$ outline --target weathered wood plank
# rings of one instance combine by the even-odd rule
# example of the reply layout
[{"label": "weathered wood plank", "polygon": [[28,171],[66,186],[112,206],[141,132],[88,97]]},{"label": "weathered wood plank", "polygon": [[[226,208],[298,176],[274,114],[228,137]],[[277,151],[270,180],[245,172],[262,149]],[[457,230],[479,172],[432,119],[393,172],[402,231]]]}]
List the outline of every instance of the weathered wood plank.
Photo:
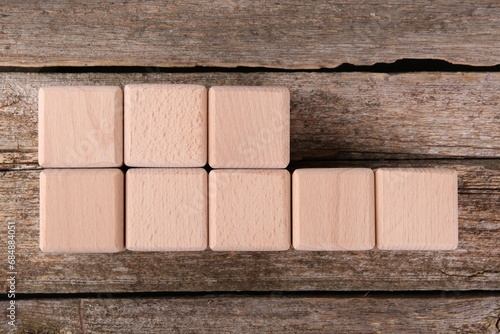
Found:
[{"label": "weathered wood plank", "polygon": [[214,66],[229,67],[240,66],[284,68],[292,69],[333,68],[343,63],[370,65],[379,62],[392,62],[401,58],[441,59],[456,63],[475,65],[496,65],[500,58],[500,5],[496,0],[456,1],[406,0],[396,3],[386,0],[369,1],[290,1],[286,2],[259,0],[223,1],[170,1],[166,3],[160,0],[138,1],[91,2],[81,0],[68,3],[53,1],[34,2],[3,1],[0,22],[0,66],[42,67],[47,66],[154,66],[169,67]]},{"label": "weathered wood plank", "polygon": [[[500,201],[500,160],[474,160],[396,161],[358,163],[364,167],[397,166],[444,166],[457,169],[459,173],[459,247],[456,251],[433,252],[385,251],[374,250],[363,252],[300,252],[291,250],[284,252],[159,252],[151,253],[129,252],[114,254],[42,254],[38,248],[39,230],[38,206],[39,170],[0,172],[0,222],[15,221],[17,228],[17,288],[20,293],[126,292],[147,291],[266,291],[275,290],[298,291],[337,290],[496,290],[500,290],[500,251],[498,247],[498,236],[500,232],[500,217],[497,212]],[[7,249],[6,238],[7,229],[5,223],[0,230],[0,248]],[[7,284],[3,275],[0,285],[5,291]],[[343,165],[336,162],[331,166]]]},{"label": "weathered wood plank", "polygon": [[80,310],[81,299],[45,299],[23,300],[16,299],[15,304],[16,308],[15,313],[15,327],[7,322],[12,320],[7,317],[10,311],[6,308],[10,307],[9,301],[4,301],[0,302],[2,306],[2,314],[3,320],[0,324],[0,332],[5,333],[57,333],[86,334],[91,332],[84,331],[81,325]]},{"label": "weathered wood plank", "polygon": [[[372,297],[349,297],[332,295],[319,297],[277,295],[251,296],[207,295],[192,297],[134,298],[76,299],[50,299],[18,300],[17,332],[22,333],[216,333],[321,333],[369,333],[373,332],[394,333],[497,333],[499,328],[500,297],[496,295],[476,296],[460,296],[450,293],[418,297],[384,295]],[[0,304],[5,320],[7,303],[3,300]],[[0,326],[7,334],[9,327],[4,320]]]},{"label": "weathered wood plank", "polygon": [[289,87],[291,94],[291,150],[292,160],[311,159],[351,159],[465,157],[500,157],[500,73],[420,73],[395,75],[368,73],[175,73],[119,74],[94,73],[70,74],[0,73],[0,168],[34,167],[37,163],[37,91],[40,86],[49,85],[105,84],[112,85],[122,85],[128,83],[153,83],[162,82],[203,84],[208,86],[219,85],[283,85]]}]

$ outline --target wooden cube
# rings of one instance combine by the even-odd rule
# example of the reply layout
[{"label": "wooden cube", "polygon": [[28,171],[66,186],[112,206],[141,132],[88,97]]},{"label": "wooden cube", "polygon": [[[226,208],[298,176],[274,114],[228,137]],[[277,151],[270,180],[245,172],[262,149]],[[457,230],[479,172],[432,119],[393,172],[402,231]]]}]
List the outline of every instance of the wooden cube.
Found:
[{"label": "wooden cube", "polygon": [[125,153],[124,158],[126,166],[143,167],[203,167],[207,162],[207,91],[205,87],[197,85],[135,84],[125,86],[125,123],[124,127]]},{"label": "wooden cube", "polygon": [[206,249],[208,244],[208,226],[207,172],[200,168],[171,168],[159,169],[137,168],[128,170],[126,176],[126,248],[135,251],[193,251]]},{"label": "wooden cube", "polygon": [[210,87],[209,96],[209,165],[214,168],[284,168],[288,165],[290,157],[290,95],[288,89],[283,87],[222,87]]},{"label": "wooden cube", "polygon": [[124,181],[123,172],[118,169],[48,169],[40,172],[40,247],[43,252],[92,253],[118,252],[124,250]]},{"label": "wooden cube", "polygon": [[458,244],[458,205],[457,174],[455,170],[423,168],[393,169],[384,168],[376,170],[376,228],[377,248],[387,250],[451,250],[456,248]]},{"label": "wooden cube", "polygon": [[357,168],[316,168],[314,169],[299,169],[294,171],[292,179],[293,217],[293,247],[298,250],[324,251],[337,250],[369,250],[375,246],[375,203],[374,174],[371,169]]},{"label": "wooden cube", "polygon": [[120,167],[123,163],[123,95],[120,87],[97,86],[67,86],[65,87],[42,87],[39,91],[39,149],[38,158],[40,166],[53,168],[64,167]]},{"label": "wooden cube", "polygon": [[215,251],[279,251],[289,249],[291,243],[290,202],[290,173],[286,170],[245,170],[229,169],[227,170],[212,170],[209,175],[209,244],[211,249]]}]

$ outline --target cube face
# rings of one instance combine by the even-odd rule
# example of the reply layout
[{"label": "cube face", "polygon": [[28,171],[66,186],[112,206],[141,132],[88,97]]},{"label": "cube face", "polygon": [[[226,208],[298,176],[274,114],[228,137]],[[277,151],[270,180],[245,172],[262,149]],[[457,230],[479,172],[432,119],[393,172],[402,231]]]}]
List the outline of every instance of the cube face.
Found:
[{"label": "cube face", "polygon": [[324,251],[337,250],[369,250],[375,246],[375,203],[374,174],[371,169],[355,168],[316,168],[294,170],[292,183],[293,213],[293,247],[298,250]]},{"label": "cube face", "polygon": [[211,249],[215,251],[276,251],[289,250],[291,241],[290,204],[290,173],[286,170],[230,170],[212,170],[209,175],[209,244]]},{"label": "cube face", "polygon": [[40,248],[44,252],[93,253],[99,253],[118,252],[124,250],[124,179],[122,171],[115,169],[51,169],[42,171],[40,175]]},{"label": "cube face", "polygon": [[123,163],[123,94],[120,87],[97,86],[70,86],[66,87],[42,87],[39,91],[39,164],[44,167],[56,168],[75,167],[120,167]]},{"label": "cube face", "polygon": [[284,168],[289,164],[290,148],[290,95],[288,89],[283,87],[211,87],[209,93],[209,165],[214,168]]},{"label": "cube face", "polygon": [[208,226],[207,172],[200,168],[189,168],[149,169],[140,168],[128,170],[126,176],[126,232],[126,249],[137,251],[185,251],[206,250],[208,242]]},{"label": "cube face", "polygon": [[125,151],[124,158],[126,166],[141,167],[203,167],[207,162],[207,91],[204,86],[194,85],[159,85],[126,85],[125,90]]},{"label": "cube face", "polygon": [[378,248],[386,250],[451,250],[456,248],[458,244],[458,209],[457,176],[456,171],[444,169],[388,169],[384,168],[376,171],[376,216],[377,224],[376,231]]}]

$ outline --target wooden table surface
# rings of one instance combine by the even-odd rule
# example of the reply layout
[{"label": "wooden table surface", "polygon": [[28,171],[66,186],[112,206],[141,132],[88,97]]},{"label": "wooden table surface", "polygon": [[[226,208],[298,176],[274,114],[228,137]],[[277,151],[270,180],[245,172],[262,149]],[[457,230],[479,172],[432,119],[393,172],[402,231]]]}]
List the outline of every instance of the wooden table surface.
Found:
[{"label": "wooden table surface", "polygon": [[[51,1],[0,1],[0,248],[3,253],[1,288],[8,292],[7,222],[16,225],[16,328],[7,323],[9,299],[2,295],[0,333],[86,333],[257,332],[300,333],[307,332],[412,333],[423,332],[500,333],[500,100],[500,2],[493,0],[463,1],[298,1],[235,0],[197,1],[73,1],[67,5]],[[393,251],[339,252],[212,252],[88,254],[42,254],[39,249],[39,166],[37,162],[37,90],[43,85],[124,85],[130,83],[187,83],[207,85],[286,85],[291,91],[291,170],[300,167],[444,167],[456,169],[459,175],[459,249],[452,251],[428,252]]]}]

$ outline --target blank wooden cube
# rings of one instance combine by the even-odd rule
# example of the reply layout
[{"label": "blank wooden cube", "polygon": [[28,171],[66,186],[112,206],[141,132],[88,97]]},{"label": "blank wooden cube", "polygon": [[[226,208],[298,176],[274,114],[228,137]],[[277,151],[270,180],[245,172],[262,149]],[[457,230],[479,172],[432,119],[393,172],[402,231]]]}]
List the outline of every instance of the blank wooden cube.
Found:
[{"label": "blank wooden cube", "polygon": [[125,90],[125,154],[124,158],[126,166],[143,167],[203,167],[207,162],[207,91],[204,86],[194,85],[141,84],[137,85],[126,85]]},{"label": "blank wooden cube", "polygon": [[228,87],[222,86],[210,88],[209,95],[209,165],[214,168],[284,168],[288,165],[290,157],[290,95],[288,89],[283,87]]},{"label": "blank wooden cube", "polygon": [[298,250],[324,251],[335,250],[369,250],[375,246],[375,203],[374,174],[371,169],[355,168],[317,168],[315,169],[299,169],[294,171],[292,179],[293,217],[293,247]]},{"label": "blank wooden cube", "polygon": [[39,91],[39,164],[44,167],[56,168],[61,167],[120,167],[123,162],[123,95],[120,87],[97,86],[68,86],[64,87],[42,87]]},{"label": "blank wooden cube", "polygon": [[456,248],[458,244],[458,204],[457,175],[454,170],[440,169],[418,169],[414,168],[402,169],[393,169],[383,168],[376,171],[376,224],[377,248],[387,250],[451,250]]},{"label": "blank wooden cube", "polygon": [[227,170],[212,170],[209,175],[209,244],[211,249],[215,251],[277,251],[289,249],[291,237],[290,209],[290,173],[286,170],[243,170],[229,169]]},{"label": "blank wooden cube", "polygon": [[193,251],[206,249],[208,244],[208,226],[207,172],[200,168],[174,168],[156,169],[139,168],[128,170],[126,176],[126,249],[137,251]]},{"label": "blank wooden cube", "polygon": [[41,172],[40,177],[40,248],[44,252],[93,253],[99,253],[118,252],[124,250],[124,181],[123,172],[118,169],[49,169]]}]

